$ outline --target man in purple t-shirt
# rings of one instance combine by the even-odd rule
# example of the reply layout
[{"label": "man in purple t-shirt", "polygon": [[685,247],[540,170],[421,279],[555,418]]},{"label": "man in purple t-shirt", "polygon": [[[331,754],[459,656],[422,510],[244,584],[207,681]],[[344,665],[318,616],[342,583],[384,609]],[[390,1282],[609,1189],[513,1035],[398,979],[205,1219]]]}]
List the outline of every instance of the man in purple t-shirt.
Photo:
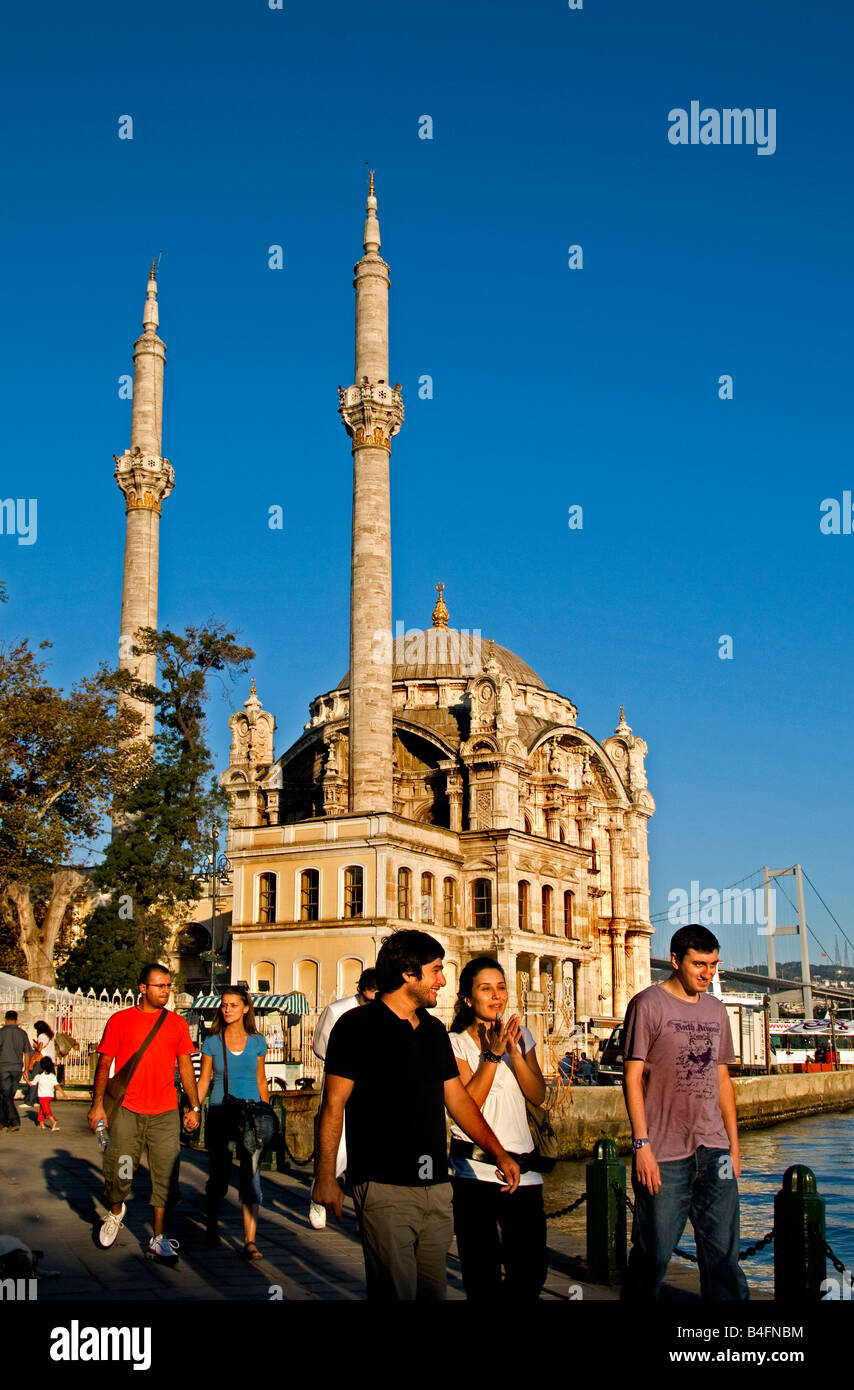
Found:
[{"label": "man in purple t-shirt", "polygon": [[670,955],[673,972],[667,982],[644,989],[629,1002],[624,1028],[624,1093],[633,1135],[633,1183],[635,1206],[631,1251],[622,1292],[623,1300],[656,1300],[670,1259],[689,1217],[695,1232],[703,1298],[744,1301],[750,1294],[739,1264],[739,1205],[737,1181],[740,1171],[735,1095],[727,1064],[735,1060],[729,1021],[723,1002],[706,992],[717,970],[719,943],[709,929],[693,924],[680,928],[671,939]]}]

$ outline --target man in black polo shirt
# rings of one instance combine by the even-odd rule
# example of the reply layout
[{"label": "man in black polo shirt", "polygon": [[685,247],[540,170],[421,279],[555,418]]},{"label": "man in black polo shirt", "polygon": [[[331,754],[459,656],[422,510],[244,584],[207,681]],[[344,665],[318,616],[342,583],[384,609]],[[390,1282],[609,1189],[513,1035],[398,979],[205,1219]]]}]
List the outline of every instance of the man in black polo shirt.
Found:
[{"label": "man in black polo shirt", "polygon": [[368,1298],[390,1301],[446,1298],[446,1259],[453,1231],[444,1108],[475,1144],[492,1155],[511,1192],[519,1185],[519,1164],[503,1149],[463,1085],[445,1027],[428,1013],[446,982],[442,972],[443,946],[426,933],[404,929],[385,939],[376,962],[378,1000],[342,1016],[332,1030],[328,1046],[313,1199],[341,1219],[344,1194],[335,1177],[335,1160],[346,1113],[348,1168],[362,1236]]}]

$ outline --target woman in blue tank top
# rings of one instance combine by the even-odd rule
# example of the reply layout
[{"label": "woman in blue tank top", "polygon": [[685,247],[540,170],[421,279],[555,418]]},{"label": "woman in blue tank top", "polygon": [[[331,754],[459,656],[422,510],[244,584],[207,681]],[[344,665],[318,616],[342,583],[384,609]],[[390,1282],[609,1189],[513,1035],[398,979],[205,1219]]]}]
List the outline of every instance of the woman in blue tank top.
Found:
[{"label": "woman in blue tank top", "polygon": [[[200,1103],[211,1090],[205,1140],[210,1160],[210,1177],[206,1187],[207,1207],[207,1243],[219,1244],[218,1227],[219,1208],[228,1191],[232,1165],[229,1126],[223,1107],[225,1071],[224,1045],[227,1050],[228,1094],[241,1099],[269,1102],[268,1084],[264,1065],[267,1043],[257,1029],[251,997],[243,986],[228,985],[223,989],[222,998],[208,1037],[202,1046],[202,1069],[198,1087]],[[255,1241],[261,1196],[260,1167],[261,1147],[250,1155],[238,1142],[240,1199],[242,1204],[244,1235],[243,1253],[248,1260],[263,1258]]]}]

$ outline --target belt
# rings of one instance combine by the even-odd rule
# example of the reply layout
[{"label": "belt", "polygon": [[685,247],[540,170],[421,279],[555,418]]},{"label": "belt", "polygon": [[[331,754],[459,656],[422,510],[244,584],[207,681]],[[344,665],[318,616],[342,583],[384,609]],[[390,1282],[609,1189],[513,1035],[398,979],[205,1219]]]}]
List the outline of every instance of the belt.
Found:
[{"label": "belt", "polygon": [[[450,1157],[455,1158],[461,1158],[488,1163],[497,1166],[493,1155],[472,1143],[452,1137],[450,1144]],[[516,1160],[522,1173],[530,1171],[532,1159],[536,1157],[535,1150],[522,1154],[507,1151],[510,1157]]]}]

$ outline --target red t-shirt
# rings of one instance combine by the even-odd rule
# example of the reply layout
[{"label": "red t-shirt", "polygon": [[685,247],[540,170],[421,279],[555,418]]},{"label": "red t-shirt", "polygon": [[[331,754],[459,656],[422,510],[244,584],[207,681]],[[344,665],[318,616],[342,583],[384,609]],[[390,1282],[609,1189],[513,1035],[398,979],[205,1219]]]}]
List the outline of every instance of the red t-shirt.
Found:
[{"label": "red t-shirt", "polygon": [[[138,1065],[127,1089],[122,1106],[135,1113],[153,1115],[176,1109],[178,1102],[174,1079],[178,1056],[190,1056],[194,1049],[186,1020],[166,1010],[166,1017]],[[155,1025],[159,1015],[132,1007],[116,1013],[108,1021],[98,1048],[100,1054],[115,1059],[115,1073],[131,1058]]]}]

